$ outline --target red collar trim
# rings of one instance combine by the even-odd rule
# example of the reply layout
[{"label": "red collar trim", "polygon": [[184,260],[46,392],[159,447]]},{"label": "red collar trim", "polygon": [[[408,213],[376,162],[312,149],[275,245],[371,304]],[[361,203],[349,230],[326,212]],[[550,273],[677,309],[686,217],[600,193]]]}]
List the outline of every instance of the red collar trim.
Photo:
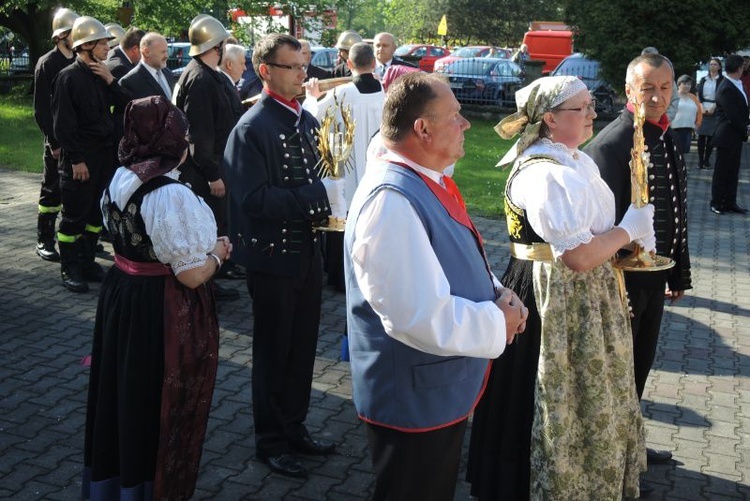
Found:
[{"label": "red collar trim", "polygon": [[415,173],[424,181],[427,186],[438,199],[451,217],[462,225],[474,232],[481,244],[482,240],[476,229],[470,219],[465,207],[460,204],[464,201],[459,200],[455,197],[439,184],[426,175],[406,164],[388,159],[388,163],[396,165],[409,170]]},{"label": "red collar trim", "polygon": [[[660,128],[664,133],[668,129],[670,124],[667,115],[663,114],[658,122],[652,120],[646,119],[646,121]],[[628,101],[626,105],[627,110],[633,113],[635,112],[634,107],[632,103]]]},{"label": "red collar trim", "polygon": [[300,113],[301,107],[299,103],[296,99],[292,101],[288,100],[280,95],[272,91],[267,89],[263,89],[263,92],[267,93],[271,97],[287,107],[294,109],[298,113]]}]

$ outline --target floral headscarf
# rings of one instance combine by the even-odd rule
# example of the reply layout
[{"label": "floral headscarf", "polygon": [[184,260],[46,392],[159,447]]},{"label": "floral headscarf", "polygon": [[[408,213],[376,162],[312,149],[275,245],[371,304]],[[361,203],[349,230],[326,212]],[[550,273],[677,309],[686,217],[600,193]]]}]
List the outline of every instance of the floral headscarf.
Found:
[{"label": "floral headscarf", "polygon": [[125,108],[124,119],[125,126],[124,135],[119,145],[118,156],[121,164],[135,173],[143,183],[151,179],[169,172],[178,166],[189,143],[186,138],[188,130],[188,122],[183,112],[162,96],[157,95],[131,101]]},{"label": "floral headscarf", "polygon": [[520,133],[522,135],[515,144],[496,166],[510,165],[527,148],[538,139],[544,114],[582,91],[587,90],[586,85],[578,78],[574,76],[553,76],[540,78],[516,92],[515,97],[518,111],[499,122],[494,129],[503,139],[510,139]]}]

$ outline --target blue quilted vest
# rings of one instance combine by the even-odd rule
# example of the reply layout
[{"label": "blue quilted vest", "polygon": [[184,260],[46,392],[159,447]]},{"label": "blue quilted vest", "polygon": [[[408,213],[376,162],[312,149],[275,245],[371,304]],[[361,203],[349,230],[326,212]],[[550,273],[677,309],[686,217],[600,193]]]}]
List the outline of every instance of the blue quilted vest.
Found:
[{"label": "blue quilted vest", "polygon": [[[464,420],[472,411],[483,391],[489,361],[485,359],[455,356],[448,357],[432,355],[412,348],[388,336],[378,316],[364,298],[358,286],[351,265],[353,231],[347,231],[345,237],[345,271],[347,283],[347,315],[354,402],[360,418],[374,424],[409,432],[431,431]],[[368,172],[362,180],[348,215],[347,226],[353,230],[363,205],[379,191],[386,188],[397,190],[408,199],[421,219],[451,287],[451,294],[478,302],[495,300],[494,286],[478,243],[471,230],[454,220],[421,178],[410,169],[394,164],[376,163],[368,165]],[[403,245],[398,235],[394,235],[394,245]]]}]

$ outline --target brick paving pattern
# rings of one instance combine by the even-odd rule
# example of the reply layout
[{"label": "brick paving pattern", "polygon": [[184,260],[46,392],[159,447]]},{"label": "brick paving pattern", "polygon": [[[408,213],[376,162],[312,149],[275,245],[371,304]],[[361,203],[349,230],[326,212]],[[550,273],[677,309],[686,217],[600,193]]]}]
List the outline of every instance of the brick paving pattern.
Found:
[{"label": "brick paving pattern", "polygon": [[[651,467],[646,477],[656,488],[649,500],[742,500],[750,497],[750,216],[712,214],[708,209],[711,171],[699,171],[691,154],[689,178],[689,231],[695,288],[681,302],[667,307],[656,362],[642,401],[650,446],[674,451],[675,464]],[[59,265],[40,260],[33,252],[39,175],[0,170],[0,498],[19,500],[71,500],[79,498],[85,402],[88,372],[80,360],[89,353],[98,289],[96,283],[88,294],[72,294],[59,285]],[[242,281],[223,281],[241,292],[241,300],[220,305],[221,338],[219,370],[195,500],[366,500],[374,485],[364,429],[353,409],[348,363],[339,361],[340,339],[344,326],[344,296],[326,287],[308,425],[314,435],[338,442],[338,453],[328,458],[302,457],[311,474],[307,480],[291,479],[271,473],[265,465],[255,460],[251,408],[250,375],[252,338],[249,299]],[[503,221],[475,218],[496,273],[501,276],[507,260]],[[741,174],[740,205],[750,206],[748,163],[750,151],[746,150]],[[460,481],[455,499],[470,499],[468,485]]]}]

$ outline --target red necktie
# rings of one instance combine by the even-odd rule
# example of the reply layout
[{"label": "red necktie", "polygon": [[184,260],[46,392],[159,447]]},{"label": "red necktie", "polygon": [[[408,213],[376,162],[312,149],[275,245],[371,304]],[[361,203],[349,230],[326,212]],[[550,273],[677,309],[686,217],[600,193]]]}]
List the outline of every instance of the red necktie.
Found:
[{"label": "red necktie", "polygon": [[461,206],[465,211],[466,205],[458,188],[456,184],[451,177],[443,175],[441,179],[442,179],[444,185],[449,194],[451,194]]}]

